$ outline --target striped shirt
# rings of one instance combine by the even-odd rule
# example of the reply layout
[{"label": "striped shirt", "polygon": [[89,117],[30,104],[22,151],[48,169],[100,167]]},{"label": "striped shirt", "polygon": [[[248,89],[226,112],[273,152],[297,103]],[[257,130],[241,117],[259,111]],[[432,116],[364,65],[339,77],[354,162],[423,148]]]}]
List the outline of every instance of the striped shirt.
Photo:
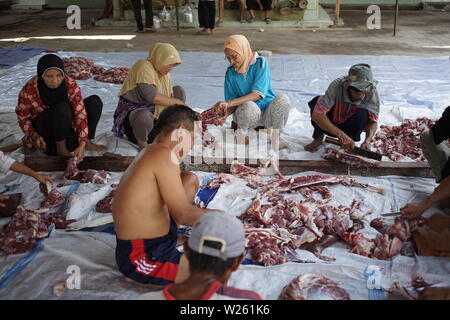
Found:
[{"label": "striped shirt", "polygon": [[369,119],[376,122],[378,119],[380,104],[377,89],[371,88],[361,101],[351,101],[348,95],[349,82],[347,81],[347,77],[342,77],[333,81],[329,86],[324,95],[320,96],[316,105],[315,104],[314,112],[321,114],[325,114],[331,111],[332,113],[332,122],[337,125],[343,123],[355,113],[358,108],[368,109]]},{"label": "striped shirt", "polygon": [[[243,290],[232,287],[221,285],[223,284],[215,280],[210,287],[200,300],[262,300],[261,296],[255,292],[247,290]],[[161,290],[149,292],[140,296],[138,300],[176,300],[176,298],[171,295],[169,290],[174,284],[170,284],[166,286]]]}]

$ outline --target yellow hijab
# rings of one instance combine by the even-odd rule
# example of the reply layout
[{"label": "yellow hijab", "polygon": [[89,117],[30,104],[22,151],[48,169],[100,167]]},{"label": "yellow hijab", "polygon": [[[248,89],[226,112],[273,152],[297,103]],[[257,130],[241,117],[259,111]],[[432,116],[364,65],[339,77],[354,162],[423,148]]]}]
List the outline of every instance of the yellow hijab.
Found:
[{"label": "yellow hijab", "polygon": [[[162,67],[174,64],[181,64],[181,59],[178,52],[174,46],[168,43],[156,43],[149,51],[149,55],[147,59],[140,60],[134,64],[126,77],[120,92],[119,95],[120,96],[133,89],[140,83],[145,83],[154,85],[159,93],[171,97],[173,93],[172,81],[168,72],[166,75],[162,75],[158,72]],[[164,110],[165,106],[156,105],[155,112],[155,117],[158,117],[160,113]]]},{"label": "yellow hijab", "polygon": [[248,67],[251,62],[253,58],[253,52],[251,48],[250,44],[248,40],[245,36],[241,35],[232,35],[225,40],[224,46],[224,50],[228,48],[236,52],[245,59],[242,64],[236,71],[241,74],[246,74]]}]

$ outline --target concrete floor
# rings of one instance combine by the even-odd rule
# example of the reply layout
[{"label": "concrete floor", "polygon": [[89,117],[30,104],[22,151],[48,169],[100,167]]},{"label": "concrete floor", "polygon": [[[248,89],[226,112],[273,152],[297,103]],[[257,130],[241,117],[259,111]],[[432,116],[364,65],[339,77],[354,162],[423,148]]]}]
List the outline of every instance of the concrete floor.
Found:
[{"label": "concrete floor", "polygon": [[[217,28],[214,35],[197,35],[197,28],[183,29],[177,32],[175,28],[161,29],[156,33],[137,34],[133,40],[52,40],[34,39],[24,42],[0,42],[0,46],[12,47],[25,46],[37,46],[70,51],[112,51],[147,50],[153,42],[171,42],[178,50],[189,51],[202,51],[221,52],[224,39],[231,34],[241,33],[247,36],[255,50],[269,50],[279,54],[327,54],[370,55],[418,55],[423,56],[450,55],[450,11],[431,9],[408,11],[400,10],[396,37],[392,37],[394,13],[392,10],[382,9],[381,14],[381,30],[367,30],[366,21],[369,15],[363,10],[342,10],[341,15],[346,25],[342,28],[313,29],[281,29],[269,28],[261,32],[259,28],[251,29],[243,29]],[[46,10],[42,12],[30,14],[20,14],[9,11],[0,11],[0,39],[22,37],[74,35],[134,35],[134,28],[126,27],[96,27],[89,24],[90,19],[100,16],[102,9],[85,9],[81,11],[82,25],[81,30],[68,30],[65,25],[68,14],[63,10]],[[327,9],[332,16],[332,10]]]}]

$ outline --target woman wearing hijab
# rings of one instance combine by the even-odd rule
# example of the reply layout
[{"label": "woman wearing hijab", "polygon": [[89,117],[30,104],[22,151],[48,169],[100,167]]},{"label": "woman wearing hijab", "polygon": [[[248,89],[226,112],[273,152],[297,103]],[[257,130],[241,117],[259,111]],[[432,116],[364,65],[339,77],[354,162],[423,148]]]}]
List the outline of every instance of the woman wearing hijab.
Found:
[{"label": "woman wearing hijab", "polygon": [[82,100],[81,92],[75,80],[69,77],[65,73],[62,59],[53,54],[47,54],[39,59],[37,67],[37,75],[28,81],[19,93],[18,104],[16,108],[19,124],[25,134],[24,142],[27,149],[44,149],[46,154],[51,155],[71,156],[73,151],[79,162],[83,158],[85,149],[89,150],[106,151],[106,147],[92,143],[94,138],[97,125],[101,115],[103,104],[100,98],[96,94]]},{"label": "woman wearing hijab", "polygon": [[146,147],[154,138],[154,123],[160,114],[167,106],[176,105],[184,105],[185,97],[185,93],[183,88],[178,86],[172,87],[172,83],[169,72],[175,67],[182,63],[178,52],[175,47],[168,43],[156,43],[149,51],[148,58],[140,60],[133,65],[126,78],[119,94],[119,101],[114,116],[114,123],[113,130],[115,137],[120,138],[126,135],[130,141],[138,145],[140,150]]},{"label": "woman wearing hijab", "polygon": [[[246,134],[248,129],[256,128],[261,126],[267,129],[268,133],[272,133],[272,129],[282,129],[286,124],[288,119],[290,108],[290,102],[288,96],[284,94],[276,96],[272,89],[269,64],[265,57],[259,56],[257,52],[253,52],[246,37],[242,35],[232,35],[224,42],[224,53],[231,65],[227,70],[225,78],[224,89],[225,101],[219,101],[213,107],[218,109],[227,108],[228,115],[233,114],[234,128],[241,129],[242,134]],[[281,144],[279,148],[285,148]]]}]

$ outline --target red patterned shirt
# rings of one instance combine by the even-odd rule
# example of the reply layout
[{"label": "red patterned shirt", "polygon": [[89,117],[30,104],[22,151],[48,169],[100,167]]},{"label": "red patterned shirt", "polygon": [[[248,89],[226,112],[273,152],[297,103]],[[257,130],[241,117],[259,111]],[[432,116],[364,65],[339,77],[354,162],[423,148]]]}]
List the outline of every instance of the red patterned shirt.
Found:
[{"label": "red patterned shirt", "polygon": [[[28,147],[32,147],[32,137],[36,132],[32,125],[31,120],[35,118],[40,113],[46,110],[48,107],[43,104],[39,96],[38,83],[38,77],[36,76],[28,81],[19,93],[18,104],[15,111],[17,115],[19,124],[25,134],[24,140]],[[68,96],[74,115],[73,120],[73,127],[78,137],[79,142],[86,142],[88,138],[88,129],[87,116],[80,89],[75,80],[67,76],[66,75],[64,80],[66,84]]]}]

